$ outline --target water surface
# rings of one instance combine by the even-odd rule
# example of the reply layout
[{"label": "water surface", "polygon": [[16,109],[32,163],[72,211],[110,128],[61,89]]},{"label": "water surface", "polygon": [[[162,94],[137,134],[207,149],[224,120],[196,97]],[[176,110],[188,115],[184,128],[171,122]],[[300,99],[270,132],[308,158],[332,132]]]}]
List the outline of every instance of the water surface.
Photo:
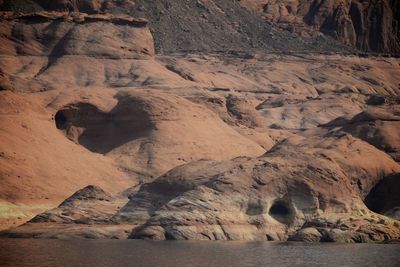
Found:
[{"label": "water surface", "polygon": [[318,244],[295,243],[257,242],[170,241],[118,240],[50,240],[28,239],[0,239],[0,266],[94,266],[98,267],[107,266],[215,266],[322,266],[400,266],[400,245],[370,244],[336,244],[332,243]]}]

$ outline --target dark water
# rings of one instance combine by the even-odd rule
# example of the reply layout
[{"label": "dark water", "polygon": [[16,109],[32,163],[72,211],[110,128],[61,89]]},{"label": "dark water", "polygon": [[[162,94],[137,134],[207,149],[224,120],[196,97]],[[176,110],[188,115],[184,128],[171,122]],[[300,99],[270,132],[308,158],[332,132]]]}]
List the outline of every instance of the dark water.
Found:
[{"label": "dark water", "polygon": [[176,241],[163,242],[132,240],[51,240],[17,239],[0,239],[0,266],[128,266],[246,266],[392,266],[400,266],[400,245],[364,244],[314,244],[292,243],[251,242],[226,242],[186,241],[182,242]]}]

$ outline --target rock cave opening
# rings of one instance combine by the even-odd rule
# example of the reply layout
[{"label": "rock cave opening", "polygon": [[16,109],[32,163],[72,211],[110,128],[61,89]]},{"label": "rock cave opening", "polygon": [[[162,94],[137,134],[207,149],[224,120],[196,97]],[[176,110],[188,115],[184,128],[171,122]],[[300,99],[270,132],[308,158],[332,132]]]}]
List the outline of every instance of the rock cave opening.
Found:
[{"label": "rock cave opening", "polygon": [[59,129],[64,129],[66,128],[67,118],[64,114],[62,110],[60,111],[58,111],[55,115],[55,119],[56,127]]},{"label": "rock cave opening", "polygon": [[55,115],[55,123],[58,130],[63,130],[67,138],[83,146],[89,150],[96,153],[105,154],[112,150],[138,138],[146,137],[153,127],[152,121],[146,111],[142,110],[143,106],[140,102],[136,104],[133,100],[128,97],[125,99],[120,99],[116,106],[110,112],[105,112],[101,110],[96,106],[92,104],[84,102],[68,104],[58,111]]},{"label": "rock cave opening", "polygon": [[269,210],[269,215],[278,221],[285,224],[289,224],[292,222],[293,216],[292,208],[290,207],[286,201],[280,200],[276,200],[273,204]]},{"label": "rock cave opening", "polygon": [[396,174],[390,175],[384,178],[373,187],[365,198],[364,201],[365,205],[372,211],[380,214],[392,217],[400,217],[400,210],[399,212],[400,204],[400,173]]}]

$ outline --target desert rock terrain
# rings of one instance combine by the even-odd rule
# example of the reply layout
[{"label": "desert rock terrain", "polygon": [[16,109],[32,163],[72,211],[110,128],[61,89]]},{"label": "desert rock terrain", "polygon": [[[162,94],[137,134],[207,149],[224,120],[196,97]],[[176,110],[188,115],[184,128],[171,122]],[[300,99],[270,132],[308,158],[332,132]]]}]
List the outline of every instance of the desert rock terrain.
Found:
[{"label": "desert rock terrain", "polygon": [[385,1],[375,0],[368,1],[358,0],[327,0],[329,1],[315,0],[311,1],[305,0],[287,0],[283,1],[271,0],[241,0],[240,3],[247,8],[255,11],[261,14],[266,20],[274,23],[291,32],[296,32],[304,36],[319,34],[326,34],[345,44],[352,46],[364,51],[369,51],[389,53],[400,53],[400,48],[399,22],[400,18],[400,3],[397,1],[383,0]]},{"label": "desert rock terrain", "polygon": [[[348,9],[366,12],[372,8],[361,1],[342,1],[340,14],[337,1],[326,1],[317,8],[298,1],[285,1],[286,11],[275,1],[125,1],[38,1],[1,2],[0,63],[0,224],[2,236],[46,238],[125,238],[167,240],[284,240],[319,242],[380,242],[400,239],[399,165],[400,151],[400,60],[393,56],[379,56],[367,51],[397,54],[398,38],[392,27],[398,19],[393,2],[382,0],[381,19],[389,24],[378,31],[365,19],[364,36],[357,35],[353,18],[348,19]],[[370,42],[367,36],[378,33],[386,38]],[[310,9],[314,10],[312,26],[304,17]],[[283,23],[301,27],[301,31],[285,29]],[[339,35],[317,33],[333,27]],[[327,26],[321,18],[341,23]]]}]

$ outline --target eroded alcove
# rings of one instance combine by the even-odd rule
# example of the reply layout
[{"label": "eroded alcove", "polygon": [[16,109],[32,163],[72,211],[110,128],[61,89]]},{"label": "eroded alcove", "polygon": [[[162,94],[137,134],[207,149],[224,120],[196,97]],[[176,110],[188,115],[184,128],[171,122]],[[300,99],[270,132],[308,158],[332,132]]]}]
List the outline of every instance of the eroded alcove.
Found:
[{"label": "eroded alcove", "polygon": [[279,199],[274,201],[269,210],[269,215],[279,222],[285,224],[290,224],[293,222],[295,215],[294,209],[291,204],[287,200]]},{"label": "eroded alcove", "polygon": [[365,205],[372,211],[378,213],[385,215],[387,213],[391,210],[400,207],[400,173],[390,175],[384,178],[371,189],[369,193],[364,200]]},{"label": "eroded alcove", "polygon": [[67,138],[85,147],[93,152],[104,154],[126,143],[139,138],[146,137],[154,126],[149,114],[141,108],[144,106],[129,100],[120,100],[116,106],[111,111],[107,112],[102,111],[94,105],[89,103],[73,103],[65,106],[58,111],[55,115],[55,121],[56,127],[64,132]]}]

